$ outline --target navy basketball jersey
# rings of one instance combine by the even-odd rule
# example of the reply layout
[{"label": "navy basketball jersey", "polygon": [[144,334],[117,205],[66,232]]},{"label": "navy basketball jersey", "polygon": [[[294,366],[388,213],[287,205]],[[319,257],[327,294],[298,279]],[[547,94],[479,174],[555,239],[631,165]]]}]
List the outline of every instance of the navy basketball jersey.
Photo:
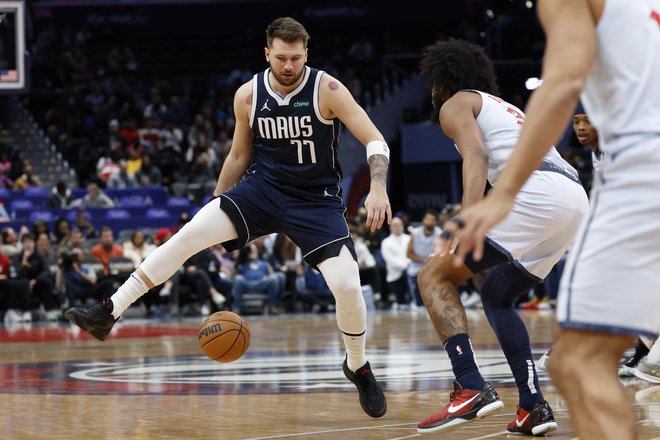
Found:
[{"label": "navy basketball jersey", "polygon": [[336,119],[328,120],[321,115],[319,107],[319,87],[321,78],[324,72],[306,66],[303,75],[303,79],[298,87],[282,98],[270,86],[268,79],[269,69],[255,75],[253,79],[253,94],[250,124],[254,134],[252,163],[247,173],[260,175],[280,186],[298,189],[322,190],[337,186],[342,176],[337,157],[337,148],[340,122]]}]

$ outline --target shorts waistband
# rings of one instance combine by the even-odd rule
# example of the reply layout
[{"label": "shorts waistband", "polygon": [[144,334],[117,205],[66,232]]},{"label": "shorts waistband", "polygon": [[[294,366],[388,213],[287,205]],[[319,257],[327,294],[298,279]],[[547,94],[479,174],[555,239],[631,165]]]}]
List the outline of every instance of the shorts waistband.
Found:
[{"label": "shorts waistband", "polygon": [[576,183],[581,184],[579,177],[568,170],[560,166],[547,161],[543,161],[541,165],[538,169],[538,171],[544,171],[555,172],[563,175]]}]

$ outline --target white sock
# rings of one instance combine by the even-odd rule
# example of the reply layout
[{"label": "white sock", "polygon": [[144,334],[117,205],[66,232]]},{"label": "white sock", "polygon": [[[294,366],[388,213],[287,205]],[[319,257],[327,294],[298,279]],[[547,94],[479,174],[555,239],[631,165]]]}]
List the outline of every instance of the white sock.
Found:
[{"label": "white sock", "polygon": [[342,334],[347,353],[347,365],[350,370],[354,372],[366,364],[367,361],[365,352],[366,338],[366,330],[360,335],[350,335],[342,332]]},{"label": "white sock", "polygon": [[134,271],[127,280],[122,285],[114,295],[110,298],[113,304],[113,309],[112,314],[115,319],[118,319],[121,314],[134,302],[147,292],[149,289],[143,280]]},{"label": "white sock", "polygon": [[359,269],[349,250],[344,246],[337,257],[330,258],[317,265],[335,298],[336,304],[336,314],[338,326],[342,334],[346,348],[348,369],[355,371],[365,365],[367,361],[365,352],[366,338],[366,325],[367,319],[366,306],[360,285]]}]

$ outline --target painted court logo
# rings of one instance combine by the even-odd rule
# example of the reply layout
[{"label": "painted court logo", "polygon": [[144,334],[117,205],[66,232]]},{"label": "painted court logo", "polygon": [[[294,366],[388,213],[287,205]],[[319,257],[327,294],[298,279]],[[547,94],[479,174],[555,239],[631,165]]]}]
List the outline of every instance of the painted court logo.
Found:
[{"label": "painted court logo", "polygon": [[[190,395],[303,393],[334,392],[354,392],[355,388],[343,375],[341,365],[345,352],[336,351],[281,352],[249,352],[237,362],[223,364],[210,361],[205,356],[143,357],[132,359],[108,359],[102,360],[20,364],[21,375],[7,374],[0,382],[6,390],[18,390],[22,394],[139,395]],[[367,356],[379,380],[388,391],[399,392],[450,389],[454,378],[451,365],[445,353],[434,346],[412,352],[401,350],[367,350]],[[498,387],[516,386],[503,353],[499,350],[479,348],[479,367],[485,379]],[[541,374],[539,380],[547,380],[547,375]],[[538,355],[545,350],[539,348]]]}]

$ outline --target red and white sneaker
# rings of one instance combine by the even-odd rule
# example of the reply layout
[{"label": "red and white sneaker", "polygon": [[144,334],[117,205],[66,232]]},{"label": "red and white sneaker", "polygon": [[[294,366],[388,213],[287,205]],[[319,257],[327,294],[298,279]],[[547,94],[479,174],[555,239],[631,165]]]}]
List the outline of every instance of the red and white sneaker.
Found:
[{"label": "red and white sneaker", "polygon": [[467,423],[478,418],[483,418],[492,414],[504,406],[496,392],[488,382],[484,384],[481,390],[462,388],[458,382],[454,381],[454,390],[450,395],[450,403],[442,410],[425,419],[418,424],[417,429],[417,433],[427,433],[454,428],[462,424]]},{"label": "red and white sneaker", "polygon": [[546,401],[538,402],[533,408],[531,412],[519,407],[516,413],[516,418],[507,425],[507,431],[511,433],[523,434],[536,436],[545,434],[549,432],[556,431],[558,428],[551,409],[549,405]]}]

